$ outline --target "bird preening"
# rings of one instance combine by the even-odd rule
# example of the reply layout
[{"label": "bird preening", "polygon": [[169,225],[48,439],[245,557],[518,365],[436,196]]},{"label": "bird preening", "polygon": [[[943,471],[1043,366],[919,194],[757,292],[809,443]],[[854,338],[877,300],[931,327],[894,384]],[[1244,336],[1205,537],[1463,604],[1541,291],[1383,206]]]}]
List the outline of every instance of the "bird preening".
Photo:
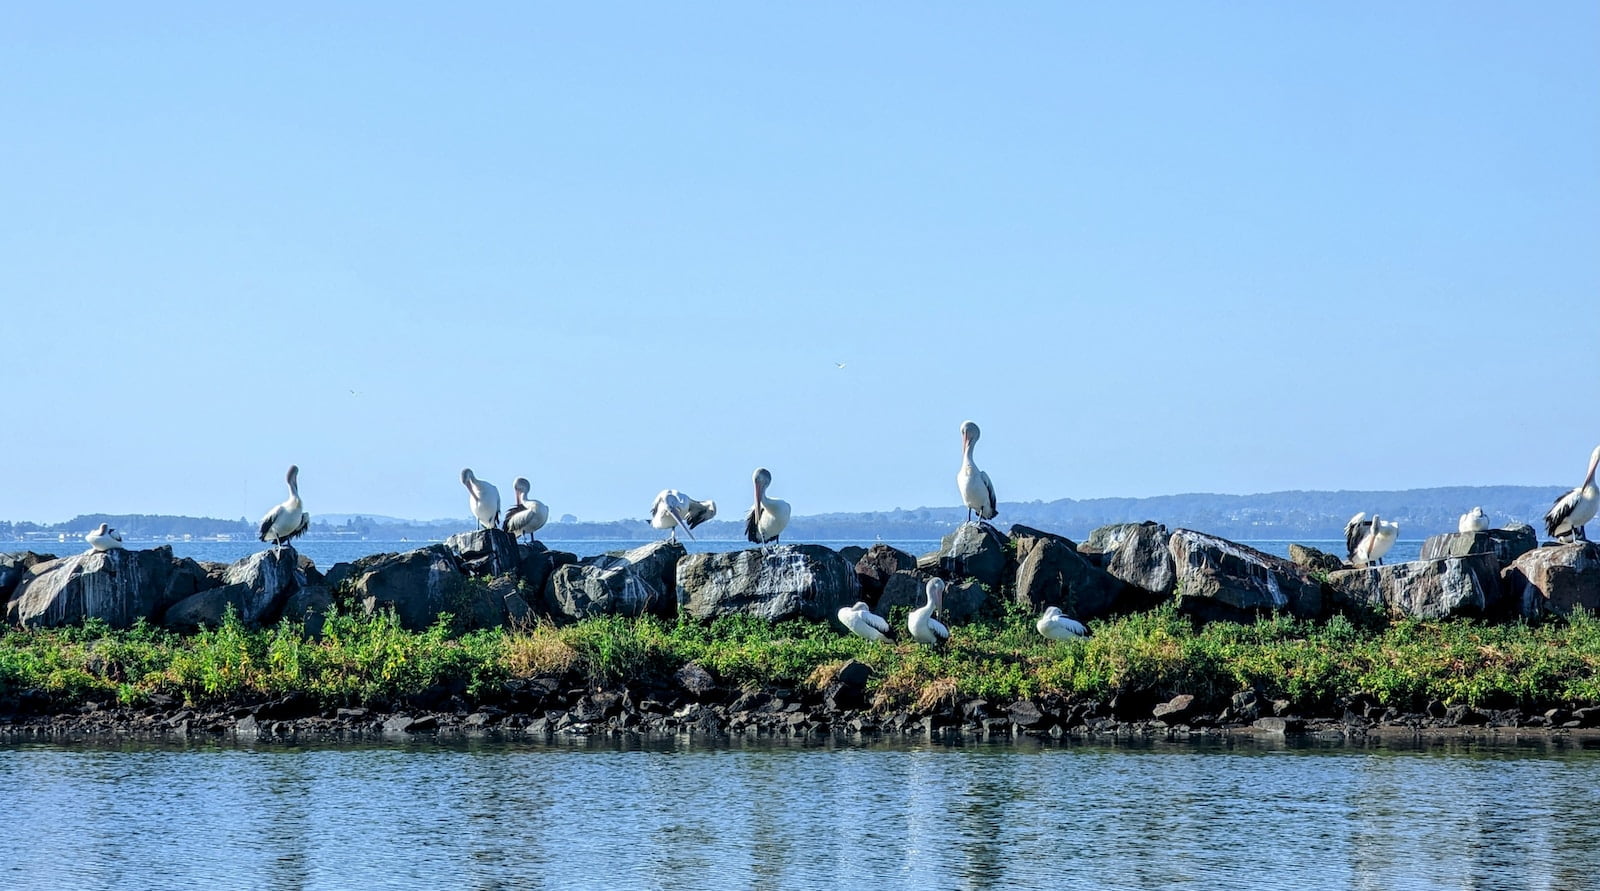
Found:
[{"label": "bird preening", "polygon": [[102,552],[124,548],[121,534],[106,523],[101,523],[97,529],[85,535],[84,540],[90,545],[92,550],[96,552]]},{"label": "bird preening", "polygon": [[759,468],[753,473],[754,495],[754,504],[747,515],[744,535],[748,541],[759,544],[776,543],[789,522],[791,509],[788,502],[768,497],[767,490],[772,480],[771,473],[765,468]]},{"label": "bird preening", "polygon": [[543,527],[548,520],[549,510],[548,506],[537,500],[526,498],[532,486],[526,478],[518,477],[513,481],[513,489],[515,496],[515,504],[506,511],[501,528],[517,539],[523,534],[527,534],[531,543],[534,533]]},{"label": "bird preening", "polygon": [[909,613],[907,619],[908,629],[913,639],[925,644],[936,646],[941,645],[949,639],[949,629],[934,617],[935,612],[942,607],[943,596],[947,588],[945,580],[936,577],[928,580],[925,586],[926,603]]},{"label": "bird preening", "polygon": [[298,465],[292,465],[288,468],[286,479],[289,497],[266,514],[260,523],[259,538],[262,542],[272,542],[276,553],[284,544],[305,533],[309,527],[310,515],[304,511],[298,489]]},{"label": "bird preening", "polygon": [[1460,517],[1458,523],[1458,533],[1473,533],[1486,531],[1489,526],[1487,515],[1479,505]]},{"label": "bird preening", "polygon": [[981,520],[991,520],[999,514],[994,488],[987,473],[977,468],[973,458],[973,450],[980,436],[979,426],[970,419],[961,423],[960,430],[962,441],[962,463],[956,479],[963,502],[968,509],[967,522],[971,521],[974,511]]},{"label": "bird preening", "polygon": [[493,529],[498,526],[500,517],[500,503],[498,491],[492,484],[478,479],[469,467],[461,471],[460,480],[469,492],[469,509],[482,529]]},{"label": "bird preening", "polygon": [[680,527],[693,539],[692,529],[716,516],[716,505],[712,500],[698,501],[675,489],[666,489],[658,493],[652,505],[650,523],[653,528],[669,530],[669,540],[676,540],[676,533]]},{"label": "bird preening", "polygon": [[854,634],[870,641],[879,642],[887,642],[890,628],[886,619],[872,612],[868,605],[861,600],[850,606],[840,608],[836,615],[843,626]]},{"label": "bird preening", "polygon": [[1544,523],[1547,534],[1551,537],[1563,542],[1587,541],[1584,525],[1595,517],[1600,504],[1600,491],[1595,484],[1596,473],[1600,463],[1600,445],[1592,453],[1583,482],[1577,487],[1557,498],[1544,517]]},{"label": "bird preening", "polygon": [[1365,512],[1360,512],[1350,519],[1345,528],[1346,541],[1349,561],[1358,568],[1374,564],[1382,566],[1382,558],[1393,546],[1398,537],[1399,527],[1397,522],[1382,521],[1376,513],[1369,520]]}]

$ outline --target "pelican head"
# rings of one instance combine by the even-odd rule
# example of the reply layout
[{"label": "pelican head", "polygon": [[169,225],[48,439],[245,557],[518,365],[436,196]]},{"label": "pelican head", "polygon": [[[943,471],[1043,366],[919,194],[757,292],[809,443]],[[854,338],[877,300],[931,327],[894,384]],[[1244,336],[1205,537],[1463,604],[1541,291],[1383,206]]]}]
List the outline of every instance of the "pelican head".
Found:
[{"label": "pelican head", "polygon": [[461,472],[460,477],[462,484],[468,488],[472,489],[476,480],[474,473],[470,468],[464,468]]},{"label": "pelican head", "polygon": [[1062,616],[1063,614],[1062,610],[1058,607],[1054,606],[1050,606],[1045,611],[1041,619],[1048,621]]},{"label": "pelican head", "polygon": [[1586,485],[1593,482],[1596,476],[1597,468],[1600,468],[1600,446],[1596,446],[1591,456],[1585,481]]},{"label": "pelican head", "polygon": [[853,611],[858,612],[865,612],[869,610],[869,606],[863,601],[858,601],[849,608]]},{"label": "pelican head", "polygon": [[981,432],[977,424],[971,420],[967,420],[961,424],[960,429],[964,448],[973,444],[979,440]]},{"label": "pelican head", "polygon": [[528,479],[523,477],[517,477],[513,483],[513,489],[515,493],[522,496],[526,496],[531,489],[531,485]]},{"label": "pelican head", "polygon": [[109,524],[103,522],[98,528],[95,533],[97,535],[106,535],[110,530]]},{"label": "pelican head", "polygon": [[753,483],[757,490],[758,494],[763,491],[770,485],[771,479],[770,471],[765,468],[758,468],[753,474]]},{"label": "pelican head", "polygon": [[931,578],[926,585],[926,593],[930,604],[936,609],[942,608],[942,598],[947,588],[947,584],[943,579],[937,578]]}]

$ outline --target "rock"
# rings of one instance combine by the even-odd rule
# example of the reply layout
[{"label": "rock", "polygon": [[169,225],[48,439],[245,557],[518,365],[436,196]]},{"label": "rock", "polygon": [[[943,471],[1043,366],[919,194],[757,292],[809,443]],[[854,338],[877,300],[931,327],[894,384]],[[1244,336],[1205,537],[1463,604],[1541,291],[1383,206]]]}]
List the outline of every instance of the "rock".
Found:
[{"label": "rock", "polygon": [[1178,606],[1181,611],[1205,619],[1247,620],[1264,611],[1286,611],[1303,618],[1319,617],[1323,609],[1321,585],[1310,577],[1307,570],[1288,561],[1218,537],[1180,528],[1172,534],[1169,544],[1177,575]]},{"label": "rock", "polygon": [[1547,614],[1568,615],[1577,607],[1592,611],[1600,610],[1600,544],[1582,541],[1533,549],[1519,556],[1503,574],[1504,587],[1524,618],[1533,618]]},{"label": "rock", "polygon": [[716,691],[717,683],[714,677],[707,669],[695,662],[688,662],[674,674],[674,679],[678,686],[698,700]]},{"label": "rock", "polygon": [[1153,717],[1167,724],[1183,723],[1191,714],[1195,696],[1188,694],[1181,694],[1166,702],[1156,705],[1152,711]]},{"label": "rock", "polygon": [[1024,727],[1036,727],[1043,723],[1047,720],[1047,716],[1037,703],[1029,700],[1019,700],[1011,704],[1007,710],[1007,715],[1011,723]]},{"label": "rock", "polygon": [[290,595],[300,588],[303,577],[299,565],[299,557],[291,547],[275,552],[269,549],[254,553],[230,565],[223,575],[223,587],[238,589],[233,598],[245,623],[256,627],[276,619]]},{"label": "rock", "polygon": [[522,594],[522,590],[513,590],[505,594],[503,600],[503,608],[507,626],[517,629],[524,629],[534,621],[535,614],[531,606]]},{"label": "rock", "polygon": [[1012,539],[1016,543],[1017,567],[1013,595],[1016,602],[1035,615],[1052,606],[1061,607],[1067,614],[1083,618],[1104,615],[1116,607],[1123,584],[1091,564],[1068,538],[1015,524],[1011,529]]},{"label": "rock", "polygon": [[462,571],[471,576],[497,575],[518,572],[521,560],[521,554],[515,538],[508,532],[498,529],[480,529],[474,531],[452,535],[446,540],[445,545],[457,557]]},{"label": "rock", "polygon": [[441,543],[400,554],[381,554],[363,558],[351,564],[338,564],[328,573],[328,584],[338,590],[342,587],[369,614],[388,607],[395,611],[403,627],[413,630],[422,630],[433,624],[442,612],[457,613],[463,604],[464,575],[458,570],[455,555]]},{"label": "rock", "polygon": [[26,552],[0,554],[0,602],[8,601],[31,567],[56,560],[55,556],[26,551]]},{"label": "rock", "polygon": [[1304,732],[1304,720],[1297,718],[1275,717],[1263,717],[1256,719],[1253,723],[1254,728],[1265,733],[1282,735]]},{"label": "rock", "polygon": [[1458,616],[1481,616],[1495,607],[1501,598],[1500,572],[1497,557],[1491,552],[1481,552],[1473,556],[1411,562],[1337,571],[1328,574],[1327,581],[1333,606],[1349,609],[1378,609],[1392,617],[1443,618]]},{"label": "rock", "polygon": [[635,617],[646,614],[670,616],[675,603],[675,575],[678,562],[686,553],[684,546],[676,541],[658,541],[619,555],[600,555],[583,559],[576,564],[561,566],[552,572],[543,590],[544,604],[553,616],[563,620],[574,621],[601,615],[618,615]]},{"label": "rock", "polygon": [[1484,553],[1494,553],[1501,568],[1511,565],[1523,554],[1533,550],[1538,546],[1537,534],[1531,525],[1516,524],[1500,529],[1463,533],[1446,533],[1430,537],[1424,541],[1418,560],[1427,560],[1469,556]]},{"label": "rock", "polygon": [[418,720],[408,715],[393,715],[384,721],[382,729],[385,734],[407,734],[413,732],[413,728],[418,724]]},{"label": "rock", "polygon": [[332,590],[325,585],[310,585],[299,589],[287,599],[282,611],[282,617],[291,621],[302,623],[307,635],[314,638],[320,637],[326,617],[333,611]]},{"label": "rock", "polygon": [[85,618],[98,618],[117,628],[127,628],[142,618],[153,621],[168,604],[165,600],[173,562],[170,546],[144,550],[93,551],[28,566],[6,606],[6,621],[26,627],[56,627],[81,623]]},{"label": "rock", "polygon": [[774,622],[800,617],[822,622],[834,617],[838,609],[857,601],[859,589],[854,567],[826,546],[803,544],[771,546],[732,552],[691,554],[678,562],[676,578],[679,612],[701,620],[732,614],[753,614]]},{"label": "rock", "polygon": [[922,606],[926,601],[926,583],[933,576],[920,571],[907,571],[903,570],[893,573],[886,583],[874,607],[875,612],[886,617],[890,609],[897,606],[912,609]]},{"label": "rock", "polygon": [[225,570],[223,566],[215,572],[189,558],[174,559],[163,601],[169,606],[197,593],[222,586]]},{"label": "rock", "polygon": [[1343,560],[1338,557],[1315,548],[1292,542],[1289,546],[1289,555],[1291,562],[1313,572],[1333,572],[1342,570],[1346,568]]},{"label": "rock", "polygon": [[519,597],[517,576],[507,573],[487,578],[469,578],[463,586],[460,604],[455,612],[458,627],[469,630],[501,627],[507,624],[507,598]]},{"label": "rock", "polygon": [[559,567],[577,563],[579,559],[577,555],[570,552],[549,550],[542,542],[535,541],[530,544],[518,545],[519,553],[519,573],[527,590],[536,594],[542,592],[551,573]]},{"label": "rock", "polygon": [[842,666],[836,676],[837,682],[856,687],[864,687],[873,674],[872,669],[864,663],[851,659]]},{"label": "rock", "polygon": [[1168,544],[1169,538],[1166,526],[1147,521],[1127,530],[1106,567],[1106,572],[1113,578],[1132,588],[1146,593],[1135,606],[1150,606],[1171,596],[1176,586],[1176,570]]},{"label": "rock", "polygon": [[862,599],[870,604],[874,604],[892,575],[898,571],[915,569],[917,564],[916,557],[885,544],[875,544],[853,563],[860,588]]},{"label": "rock", "polygon": [[1006,538],[988,523],[966,523],[949,535],[943,537],[939,554],[941,574],[953,579],[967,577],[973,578],[996,591],[1005,579],[1007,560],[1005,550]]},{"label": "rock", "polygon": [[212,629],[220,627],[230,604],[238,615],[243,614],[247,589],[241,585],[209,589],[190,596],[169,607],[164,614],[161,624],[172,630],[186,632],[196,631],[203,627]]},{"label": "rock", "polygon": [[852,545],[848,545],[840,548],[838,552],[842,558],[853,565],[859,561],[866,554],[867,549],[860,546]]}]

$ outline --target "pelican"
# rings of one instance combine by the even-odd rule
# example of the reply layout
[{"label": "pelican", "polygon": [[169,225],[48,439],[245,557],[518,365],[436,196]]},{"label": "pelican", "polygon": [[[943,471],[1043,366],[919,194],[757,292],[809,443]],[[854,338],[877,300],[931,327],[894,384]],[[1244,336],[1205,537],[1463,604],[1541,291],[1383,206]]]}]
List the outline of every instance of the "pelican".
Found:
[{"label": "pelican", "polygon": [[949,630],[932,615],[942,604],[942,598],[947,586],[944,580],[937,578],[931,578],[926,585],[927,604],[910,612],[907,622],[911,637],[922,643],[936,646],[945,642],[949,636]]},{"label": "pelican", "polygon": [[1382,558],[1392,547],[1398,535],[1399,527],[1397,522],[1383,522],[1376,513],[1368,521],[1365,512],[1360,512],[1347,523],[1345,529],[1349,560],[1359,568],[1374,563],[1382,565]]},{"label": "pelican", "polygon": [[987,473],[978,469],[972,457],[974,447],[980,436],[979,426],[969,420],[963,422],[960,427],[963,447],[962,465],[956,479],[964,503],[969,509],[967,521],[971,522],[973,511],[983,520],[989,520],[997,516],[997,502],[993,486]]},{"label": "pelican", "polygon": [[791,508],[788,502],[768,497],[765,493],[771,481],[771,474],[766,468],[758,468],[753,475],[755,502],[747,516],[745,531],[747,540],[760,544],[778,541],[790,518]]},{"label": "pelican", "polygon": [[839,621],[849,630],[858,636],[874,642],[888,642],[889,624],[884,618],[873,613],[865,602],[859,601],[852,606],[840,608],[837,614]]},{"label": "pelican", "polygon": [[1595,517],[1600,504],[1600,491],[1595,484],[1596,470],[1600,463],[1600,446],[1596,446],[1591,457],[1583,484],[1557,498],[1543,519],[1547,532],[1552,538],[1565,541],[1587,540],[1583,526]]},{"label": "pelican", "polygon": [[542,502],[526,498],[531,486],[526,478],[519,477],[514,480],[513,487],[517,503],[506,511],[501,528],[512,535],[515,540],[525,533],[533,541],[533,534],[545,525],[549,514],[549,507]]},{"label": "pelican", "polygon": [[121,534],[107,524],[103,522],[96,530],[85,535],[84,539],[95,552],[102,552],[117,549],[124,549]]},{"label": "pelican", "polygon": [[1043,615],[1036,623],[1036,627],[1041,635],[1052,640],[1077,640],[1090,636],[1088,629],[1081,623],[1064,615],[1057,606],[1048,607]]},{"label": "pelican", "polygon": [[653,501],[650,523],[653,528],[671,530],[670,538],[676,541],[676,529],[681,526],[692,540],[692,529],[714,517],[716,513],[716,506],[713,500],[697,501],[677,490],[667,489],[660,492]]},{"label": "pelican", "polygon": [[461,482],[469,490],[469,508],[482,529],[493,529],[497,527],[500,514],[500,504],[498,490],[491,484],[476,478],[470,468],[461,470]]},{"label": "pelican", "polygon": [[285,475],[290,497],[273,508],[262,518],[259,529],[259,539],[263,542],[272,541],[275,551],[280,550],[283,544],[305,533],[309,525],[310,517],[303,509],[297,486],[298,465],[291,465]]},{"label": "pelican", "polygon": [[1486,531],[1489,525],[1487,516],[1480,506],[1474,508],[1469,512],[1462,515],[1458,522],[1458,533],[1473,533]]}]

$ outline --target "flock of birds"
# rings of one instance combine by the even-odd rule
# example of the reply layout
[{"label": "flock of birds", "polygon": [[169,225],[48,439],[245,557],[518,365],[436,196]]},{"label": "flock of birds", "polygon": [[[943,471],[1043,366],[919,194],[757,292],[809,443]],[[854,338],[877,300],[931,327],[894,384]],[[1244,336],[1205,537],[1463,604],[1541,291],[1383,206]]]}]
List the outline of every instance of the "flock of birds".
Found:
[{"label": "flock of birds", "polygon": [[[532,485],[522,476],[512,482],[516,502],[501,515],[500,497],[496,486],[477,478],[470,468],[461,470],[461,482],[468,491],[470,511],[482,529],[502,529],[518,538],[525,534],[531,538],[548,521],[549,506],[528,496]],[[1584,527],[1600,510],[1600,492],[1595,483],[1600,456],[1600,445],[1593,450],[1582,484],[1558,497],[1543,518],[1547,535],[1562,542],[1588,541]],[[984,522],[998,516],[998,503],[990,476],[975,465],[972,452],[981,434],[978,425],[969,420],[961,423],[962,461],[955,481],[971,521],[974,514]],[[746,516],[745,535],[751,543],[776,543],[792,517],[790,504],[767,494],[773,475],[764,467],[753,472],[754,499]],[[1345,528],[1349,560],[1356,566],[1380,564],[1399,536],[1399,524],[1362,511],[1350,519]],[[693,529],[716,516],[715,501],[698,501],[673,488],[657,494],[650,510],[650,523],[654,528],[668,531],[674,541],[680,528],[693,539]],[[298,467],[291,464],[285,477],[290,497],[272,508],[261,520],[258,538],[278,549],[307,531],[310,521],[298,491]],[[908,615],[907,628],[913,640],[937,646],[949,638],[949,629],[934,617],[941,605],[947,582],[936,577],[926,583],[926,602]],[[838,611],[839,621],[854,634],[873,641],[889,641],[889,624],[860,601]],[[1035,624],[1040,634],[1054,640],[1072,640],[1089,636],[1084,625],[1051,606]],[[84,539],[96,552],[123,548],[121,534],[104,522]],[[1488,518],[1480,506],[1459,519],[1458,532],[1476,532],[1488,529]]]}]

